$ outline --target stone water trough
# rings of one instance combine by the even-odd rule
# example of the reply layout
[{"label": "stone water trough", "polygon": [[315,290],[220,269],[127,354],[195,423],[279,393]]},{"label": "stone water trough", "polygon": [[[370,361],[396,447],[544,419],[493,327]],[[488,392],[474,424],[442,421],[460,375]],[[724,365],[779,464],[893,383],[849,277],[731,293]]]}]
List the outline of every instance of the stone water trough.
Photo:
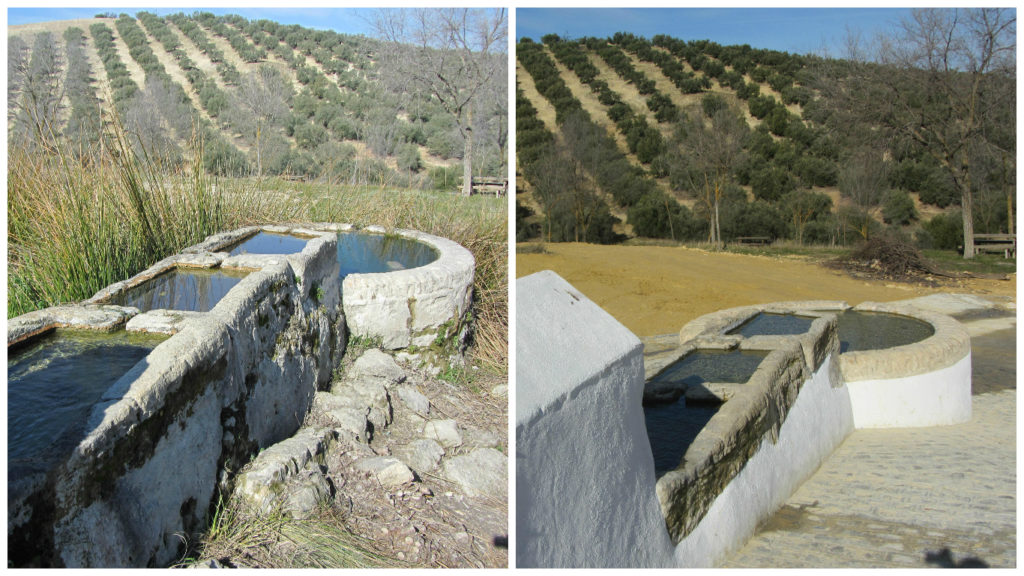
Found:
[{"label": "stone water trough", "polygon": [[[517,471],[518,567],[711,567],[750,538],[759,523],[775,512],[855,428],[944,425],[970,420],[971,365],[970,339],[965,329],[951,318],[901,303],[864,303],[852,309],[842,301],[784,302],[724,310],[695,319],[680,330],[678,347],[644,362],[640,340],[549,270],[518,280]],[[752,368],[738,377],[735,370],[696,371],[684,365],[697,353],[735,363],[739,352],[752,354]],[[673,418],[697,420],[696,430],[651,430],[644,411],[677,404]],[[879,346],[866,345],[849,326],[863,321],[873,333],[881,321],[893,321],[894,340]],[[674,464],[657,474],[651,441],[670,442],[677,433]],[[744,330],[755,322],[779,328]]]},{"label": "stone water trough", "polygon": [[[114,567],[166,566],[180,559],[185,540],[203,531],[220,495],[229,496],[238,471],[259,452],[291,437],[300,427],[318,392],[328,386],[351,334],[372,341],[415,366],[438,366],[461,361],[470,315],[474,262],[471,253],[451,241],[413,231],[358,230],[346,224],[312,224],[298,227],[250,227],[215,235],[160,262],[130,279],[110,285],[85,302],[31,312],[8,321],[8,375],[19,374],[18,390],[8,390],[9,403],[18,393],[30,407],[46,400],[33,376],[51,366],[62,366],[60,377],[71,380],[68,390],[79,390],[88,371],[73,354],[45,354],[46,348],[85,332],[119,341],[134,333],[147,340],[139,356],[99,370],[90,395],[76,401],[67,425],[46,422],[47,406],[35,407],[40,425],[51,424],[61,441],[26,433],[26,446],[8,446],[8,453],[25,454],[24,463],[8,461],[8,562],[14,566]],[[396,236],[427,246],[434,256],[414,269],[385,262],[385,272],[350,269],[341,274],[339,233]],[[49,451],[43,460],[32,452]]]}]

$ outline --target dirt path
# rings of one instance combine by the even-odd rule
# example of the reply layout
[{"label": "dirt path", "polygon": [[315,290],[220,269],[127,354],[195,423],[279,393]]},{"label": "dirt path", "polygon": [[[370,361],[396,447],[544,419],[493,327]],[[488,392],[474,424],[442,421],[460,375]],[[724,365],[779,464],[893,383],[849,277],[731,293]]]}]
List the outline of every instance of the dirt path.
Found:
[{"label": "dirt path", "polygon": [[638,336],[651,336],[678,332],[683,325],[696,317],[725,308],[774,301],[817,299],[843,300],[852,305],[865,301],[893,301],[938,292],[958,292],[1015,297],[1015,281],[973,279],[957,281],[936,288],[857,279],[795,257],[775,257],[717,253],[683,247],[600,245],[564,243],[545,245],[546,254],[516,254],[516,276],[520,277],[545,269],[555,271]]}]

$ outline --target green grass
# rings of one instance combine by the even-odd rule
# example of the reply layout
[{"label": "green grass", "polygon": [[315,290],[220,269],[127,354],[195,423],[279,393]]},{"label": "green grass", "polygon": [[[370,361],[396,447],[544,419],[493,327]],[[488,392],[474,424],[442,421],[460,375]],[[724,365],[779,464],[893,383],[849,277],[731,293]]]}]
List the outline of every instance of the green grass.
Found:
[{"label": "green grass", "polygon": [[971,259],[964,259],[957,251],[943,250],[923,250],[922,254],[940,270],[949,273],[967,273],[977,275],[1004,275],[1016,272],[1016,258],[1005,259],[1001,254],[982,253]]}]

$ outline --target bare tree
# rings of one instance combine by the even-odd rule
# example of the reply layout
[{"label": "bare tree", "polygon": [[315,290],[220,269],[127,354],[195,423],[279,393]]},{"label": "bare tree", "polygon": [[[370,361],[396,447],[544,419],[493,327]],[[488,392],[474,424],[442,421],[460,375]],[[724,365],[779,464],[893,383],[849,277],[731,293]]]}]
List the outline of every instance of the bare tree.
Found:
[{"label": "bare tree", "polygon": [[54,37],[48,31],[36,35],[22,82],[18,123],[23,134],[29,134],[39,143],[47,142],[60,132],[59,119],[64,93],[62,78],[63,59]]},{"label": "bare tree", "polygon": [[673,174],[673,180],[681,185],[704,205],[709,215],[709,241],[719,247],[722,242],[719,219],[719,208],[726,185],[732,181],[734,171],[742,156],[744,143],[749,133],[747,125],[734,104],[716,108],[709,118],[699,106],[690,107],[679,125],[675,137],[679,152],[672,157],[670,170]]},{"label": "bare tree", "polygon": [[292,88],[278,69],[271,65],[264,64],[244,76],[235,92],[235,99],[243,111],[248,114],[248,118],[240,119],[238,123],[244,131],[253,130],[257,165],[257,177],[262,176],[263,169],[261,139],[267,126],[276,122],[288,115]]},{"label": "bare tree", "polygon": [[960,193],[964,233],[964,258],[975,256],[973,240],[973,206],[975,189],[980,180],[975,172],[975,161],[984,150],[994,155],[1004,151],[1012,157],[1016,138],[999,138],[1000,124],[1015,124],[1015,9],[980,8],[975,9],[917,9],[891,34],[882,36],[874,43],[876,50],[868,56],[874,61],[850,67],[852,73],[840,81],[830,93],[835,110],[849,109],[859,120],[887,129],[892,136],[911,139],[943,167]]},{"label": "bare tree", "polygon": [[21,36],[10,36],[8,42],[8,82],[7,86],[8,100],[8,118],[9,124],[15,120],[17,112],[20,108],[19,99],[24,82],[27,75],[29,58],[28,54],[29,48]]},{"label": "bare tree", "polygon": [[394,45],[382,50],[381,57],[385,78],[392,83],[405,84],[411,89],[425,92],[437,100],[448,113],[452,114],[464,141],[463,168],[463,194],[469,196],[472,190],[473,134],[473,110],[478,97],[486,86],[498,77],[504,82],[507,75],[507,14],[506,9],[438,8],[419,8],[415,9],[381,9],[376,12],[373,22],[377,35],[387,42],[411,44],[413,53]]},{"label": "bare tree", "polygon": [[176,129],[182,115],[188,120],[188,113],[175,98],[169,81],[151,74],[147,79],[143,89],[135,93],[127,103],[124,120],[124,126],[139,157],[147,157],[165,166],[171,166],[180,162],[184,153],[176,141],[189,137],[187,133],[180,133],[180,127]]}]

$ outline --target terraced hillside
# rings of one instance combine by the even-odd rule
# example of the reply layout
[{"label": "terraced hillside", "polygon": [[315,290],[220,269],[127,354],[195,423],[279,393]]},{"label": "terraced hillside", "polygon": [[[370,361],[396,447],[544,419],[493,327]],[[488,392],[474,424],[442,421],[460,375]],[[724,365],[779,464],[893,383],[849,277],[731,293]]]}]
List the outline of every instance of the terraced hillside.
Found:
[{"label": "terraced hillside", "polygon": [[[620,32],[609,38],[564,39],[552,34],[537,42],[525,37],[517,43],[517,237],[522,240],[614,242],[633,236],[691,241],[731,242],[740,237],[764,237],[816,244],[847,244],[889,226],[927,246],[955,248],[960,196],[950,176],[933,157],[906,139],[872,136],[873,126],[846,125],[829,95],[857,72],[851,63],[741,46],[722,46],[710,41],[686,41],[662,35],[647,39]],[[1003,232],[1007,221],[1007,188],[998,182],[999,171],[991,166],[975,202],[975,231]]]},{"label": "terraced hillside", "polygon": [[[463,141],[453,116],[427,94],[395,87],[377,58],[384,44],[374,39],[231,15],[219,17],[207,12],[181,13],[163,17],[144,11],[136,14],[13,26],[9,27],[8,94],[8,127],[12,142],[26,142],[42,131],[66,134],[84,149],[98,144],[100,132],[116,120],[124,125],[137,150],[173,166],[195,152],[194,137],[201,134],[203,162],[209,172],[221,175],[278,175],[308,179],[321,178],[354,183],[385,183],[418,187],[445,186],[453,189],[462,172]],[[473,111],[474,175],[505,175],[507,123],[505,74],[496,74],[497,82],[485,89]],[[503,54],[494,61],[504,67]]]}]

